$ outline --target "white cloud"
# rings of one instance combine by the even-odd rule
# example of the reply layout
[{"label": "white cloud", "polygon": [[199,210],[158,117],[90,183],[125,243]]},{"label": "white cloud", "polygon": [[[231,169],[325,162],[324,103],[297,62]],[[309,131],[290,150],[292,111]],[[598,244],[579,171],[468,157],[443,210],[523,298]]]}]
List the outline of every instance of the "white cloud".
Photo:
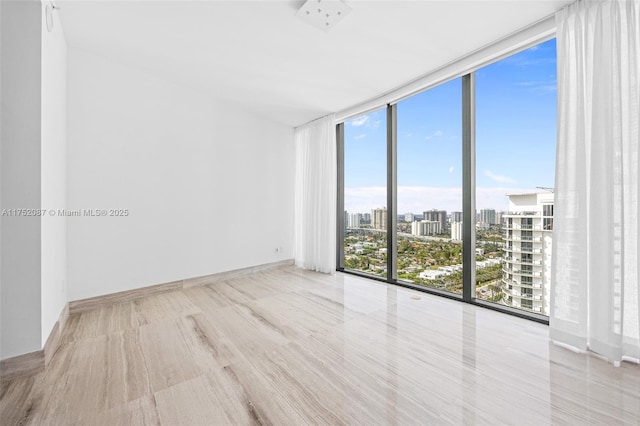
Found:
[{"label": "white cloud", "polygon": [[448,171],[450,174],[453,173],[454,169],[454,166],[450,166]]},{"label": "white cloud", "polygon": [[[462,211],[462,189],[458,187],[433,187],[411,186],[399,186],[398,191],[398,212],[411,212],[419,214],[426,210],[435,208],[449,211]],[[355,188],[345,188],[345,210],[352,213],[370,213],[371,209],[386,205],[386,187],[357,187]],[[494,208],[498,211],[508,211],[508,199],[507,194],[522,193],[532,193],[539,192],[539,190],[528,188],[488,187],[476,187],[476,209]]]},{"label": "white cloud", "polygon": [[501,187],[476,187],[476,208],[477,210],[494,208],[497,211],[508,211],[508,195],[513,194],[536,193],[541,191],[534,188],[523,188]]},{"label": "white cloud", "polygon": [[432,134],[425,137],[426,140],[432,139],[434,137],[439,137],[443,135],[444,134],[443,131],[439,130],[436,131],[432,133]]},{"label": "white cloud", "polygon": [[497,182],[504,183],[516,183],[516,180],[510,177],[501,175],[494,174],[491,170],[484,170],[484,175]]},{"label": "white cloud", "polygon": [[504,60],[506,62],[512,65],[523,68],[534,67],[541,65],[554,64],[556,63],[556,59],[551,57],[534,58],[518,57],[511,57]]},{"label": "white cloud", "polygon": [[369,116],[368,115],[364,115],[360,117],[354,119],[350,122],[352,126],[357,127],[367,124],[369,120]]},{"label": "white cloud", "polygon": [[517,82],[513,84],[517,86],[527,87],[532,92],[553,92],[557,90],[557,84],[555,80],[550,80],[546,81],[527,81]]},{"label": "white cloud", "polygon": [[357,135],[353,138],[357,139],[361,139],[366,137],[366,134],[360,134],[358,135]]},{"label": "white cloud", "polygon": [[345,188],[345,210],[354,213],[365,213],[370,212],[372,208],[374,208],[386,205],[386,187],[357,187],[353,188]]},{"label": "white cloud", "polygon": [[552,83],[550,84],[544,84],[534,88],[534,91],[539,92],[556,92],[557,90],[557,85]]},{"label": "white cloud", "polygon": [[[397,198],[398,200],[398,211],[420,213],[428,209],[436,208],[451,211],[460,211],[462,208],[462,189],[453,187],[433,187],[399,186]],[[374,208],[386,205],[386,187],[359,187],[357,188],[345,188],[345,210],[351,212],[368,213]]]}]

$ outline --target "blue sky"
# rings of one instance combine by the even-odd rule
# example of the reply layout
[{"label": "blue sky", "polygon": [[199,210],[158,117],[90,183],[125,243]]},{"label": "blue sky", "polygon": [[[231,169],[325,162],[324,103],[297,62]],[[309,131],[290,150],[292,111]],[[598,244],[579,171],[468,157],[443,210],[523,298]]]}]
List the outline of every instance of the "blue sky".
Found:
[{"label": "blue sky", "polygon": [[[476,71],[476,208],[508,209],[507,193],[535,192],[537,187],[553,187],[554,181],[556,129],[556,54],[554,39]],[[462,173],[461,128],[461,79],[456,79],[398,103],[398,213],[410,212],[417,213],[434,208],[456,211],[462,209],[461,192]],[[345,122],[345,209],[350,212],[367,212],[372,208],[386,205],[386,112],[382,109]]]}]

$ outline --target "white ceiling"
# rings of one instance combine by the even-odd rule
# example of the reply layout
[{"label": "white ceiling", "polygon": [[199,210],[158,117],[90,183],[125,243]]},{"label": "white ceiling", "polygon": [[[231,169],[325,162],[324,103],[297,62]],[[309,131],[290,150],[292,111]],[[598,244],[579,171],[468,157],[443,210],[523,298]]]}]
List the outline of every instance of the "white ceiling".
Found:
[{"label": "white ceiling", "polygon": [[574,0],[501,0],[345,1],[353,10],[329,33],[318,30],[295,16],[304,1],[140,1],[71,1],[58,0],[59,14],[69,46],[86,50],[108,58],[159,74],[173,81],[209,92],[215,98],[237,104],[260,115],[294,127],[329,113],[342,110],[373,98],[547,16]]}]

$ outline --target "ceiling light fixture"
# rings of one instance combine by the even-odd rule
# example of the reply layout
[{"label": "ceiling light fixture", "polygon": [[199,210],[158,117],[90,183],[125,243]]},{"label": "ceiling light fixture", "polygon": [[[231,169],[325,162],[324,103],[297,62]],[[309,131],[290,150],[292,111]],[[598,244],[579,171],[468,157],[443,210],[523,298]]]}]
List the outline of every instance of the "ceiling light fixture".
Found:
[{"label": "ceiling light fixture", "polygon": [[327,32],[345,17],[352,9],[340,0],[307,0],[297,13],[298,17],[317,28]]}]

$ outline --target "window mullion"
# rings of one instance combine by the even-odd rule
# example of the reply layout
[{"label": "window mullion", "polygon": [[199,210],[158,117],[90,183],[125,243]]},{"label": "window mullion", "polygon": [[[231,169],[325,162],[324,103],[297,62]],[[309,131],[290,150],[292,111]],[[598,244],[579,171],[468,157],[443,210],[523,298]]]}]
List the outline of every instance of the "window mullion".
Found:
[{"label": "window mullion", "polygon": [[339,123],[336,127],[336,142],[337,164],[337,216],[336,229],[337,233],[336,240],[336,266],[338,270],[344,269],[344,247],[345,229],[346,225],[345,221],[344,204],[344,157],[345,153],[344,148],[344,123]]},{"label": "window mullion", "polygon": [[397,280],[397,105],[387,105],[387,281],[394,282]]},{"label": "window mullion", "polygon": [[476,192],[475,183],[476,175],[475,164],[476,160],[475,155],[475,73],[471,73],[462,77],[462,120],[463,192],[463,222],[462,226],[463,246],[463,300],[472,301],[474,297],[476,279],[475,274],[475,258],[476,236],[475,231],[476,215],[475,196]]}]

